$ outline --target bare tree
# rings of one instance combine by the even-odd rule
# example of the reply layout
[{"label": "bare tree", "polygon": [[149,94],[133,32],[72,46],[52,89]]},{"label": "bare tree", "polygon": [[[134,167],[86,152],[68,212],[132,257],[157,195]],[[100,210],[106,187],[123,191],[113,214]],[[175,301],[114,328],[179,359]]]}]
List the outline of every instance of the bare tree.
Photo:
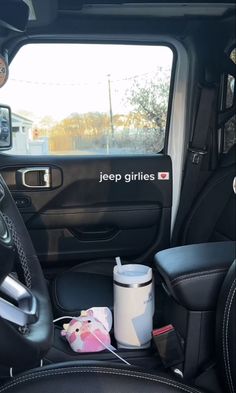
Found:
[{"label": "bare tree", "polygon": [[156,73],[150,78],[143,80],[135,79],[133,84],[130,89],[126,93],[126,100],[131,109],[139,120],[138,124],[136,123],[137,127],[139,130],[139,137],[145,145],[145,150],[153,153],[161,151],[164,145],[164,140],[168,107],[168,103],[170,80],[170,71],[161,74]]}]

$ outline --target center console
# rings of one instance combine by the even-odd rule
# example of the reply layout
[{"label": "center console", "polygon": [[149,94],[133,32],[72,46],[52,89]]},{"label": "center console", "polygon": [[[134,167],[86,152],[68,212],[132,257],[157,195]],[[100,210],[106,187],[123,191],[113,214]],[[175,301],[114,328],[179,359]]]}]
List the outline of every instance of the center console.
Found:
[{"label": "center console", "polygon": [[[70,361],[86,361],[90,360],[95,361],[102,361],[117,362],[122,363],[122,361],[110,352],[107,349],[101,352],[85,353],[79,353],[73,352],[66,341],[61,336],[61,327],[56,325],[54,335],[54,343],[52,347],[46,356],[44,360],[45,364],[61,362]],[[161,365],[160,359],[156,356],[156,352],[155,348],[151,346],[150,348],[142,349],[119,349],[115,351],[116,353],[131,365],[147,368],[151,370],[160,369]],[[112,340],[112,344],[116,347],[117,345],[115,341],[112,332],[111,334]]]},{"label": "center console", "polygon": [[[184,349],[184,374],[186,378],[192,378],[214,358],[215,342],[215,313],[219,292],[225,276],[230,266],[235,258],[235,242],[220,242],[216,243],[211,243],[190,245],[168,249],[157,253],[155,257],[155,266],[164,291],[161,297],[162,320],[162,324],[172,324],[179,333],[183,343]],[[158,308],[158,292],[157,294],[157,310]]]},{"label": "center console", "polygon": [[[208,362],[214,360],[215,338],[215,312],[218,296],[222,283],[230,265],[235,257],[235,242],[223,242],[192,245],[168,249],[157,253],[155,257],[156,305],[154,324],[155,328],[170,324],[174,326],[184,349],[184,360],[183,371],[185,379],[191,379],[198,375]],[[62,362],[72,360],[99,360],[112,362],[120,361],[112,353],[105,351],[94,353],[76,353],[72,351],[68,344],[61,336],[61,324],[55,326],[54,344],[45,358],[45,363],[51,363]],[[151,347],[146,349],[119,349],[115,352],[130,364],[154,370],[159,370],[163,367],[156,348],[152,343]],[[117,346],[112,332],[112,345]]]}]

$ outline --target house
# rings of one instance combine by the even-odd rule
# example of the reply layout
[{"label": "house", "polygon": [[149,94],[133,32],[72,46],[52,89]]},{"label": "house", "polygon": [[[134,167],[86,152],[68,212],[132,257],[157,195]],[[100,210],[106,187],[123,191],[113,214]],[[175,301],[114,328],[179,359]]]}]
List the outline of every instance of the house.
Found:
[{"label": "house", "polygon": [[33,140],[33,127],[34,121],[31,120],[21,115],[14,113],[12,113],[13,146],[10,153],[23,155],[26,154],[48,154],[48,142],[47,138],[43,138],[35,140]]}]

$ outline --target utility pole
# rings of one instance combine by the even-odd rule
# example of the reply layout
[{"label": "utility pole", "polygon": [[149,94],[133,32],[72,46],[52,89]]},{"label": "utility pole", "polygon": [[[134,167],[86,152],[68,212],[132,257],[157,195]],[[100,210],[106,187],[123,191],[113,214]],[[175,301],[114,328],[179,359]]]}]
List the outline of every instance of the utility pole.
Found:
[{"label": "utility pole", "polygon": [[113,145],[114,139],[114,130],[113,119],[112,104],[111,87],[111,81],[110,79],[111,75],[109,74],[107,75],[108,79],[108,87],[109,103],[110,120],[110,127],[111,131],[112,143]]}]

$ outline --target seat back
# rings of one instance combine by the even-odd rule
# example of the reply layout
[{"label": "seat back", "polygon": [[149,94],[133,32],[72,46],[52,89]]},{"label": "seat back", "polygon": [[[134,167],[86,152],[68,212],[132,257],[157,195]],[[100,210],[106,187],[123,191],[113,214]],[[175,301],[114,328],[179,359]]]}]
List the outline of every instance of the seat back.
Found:
[{"label": "seat back", "polygon": [[199,194],[192,208],[184,227],[183,234],[181,237],[181,244],[188,244],[203,243],[211,241],[215,242],[217,241],[236,240],[236,223],[235,219],[236,211],[236,196],[233,189],[233,182],[236,175],[236,145],[234,145],[222,159],[219,165]]},{"label": "seat back", "polygon": [[236,259],[231,266],[225,279],[220,292],[217,309],[216,328],[216,339],[217,359],[217,363],[222,383],[224,386],[224,393],[236,393]]}]

